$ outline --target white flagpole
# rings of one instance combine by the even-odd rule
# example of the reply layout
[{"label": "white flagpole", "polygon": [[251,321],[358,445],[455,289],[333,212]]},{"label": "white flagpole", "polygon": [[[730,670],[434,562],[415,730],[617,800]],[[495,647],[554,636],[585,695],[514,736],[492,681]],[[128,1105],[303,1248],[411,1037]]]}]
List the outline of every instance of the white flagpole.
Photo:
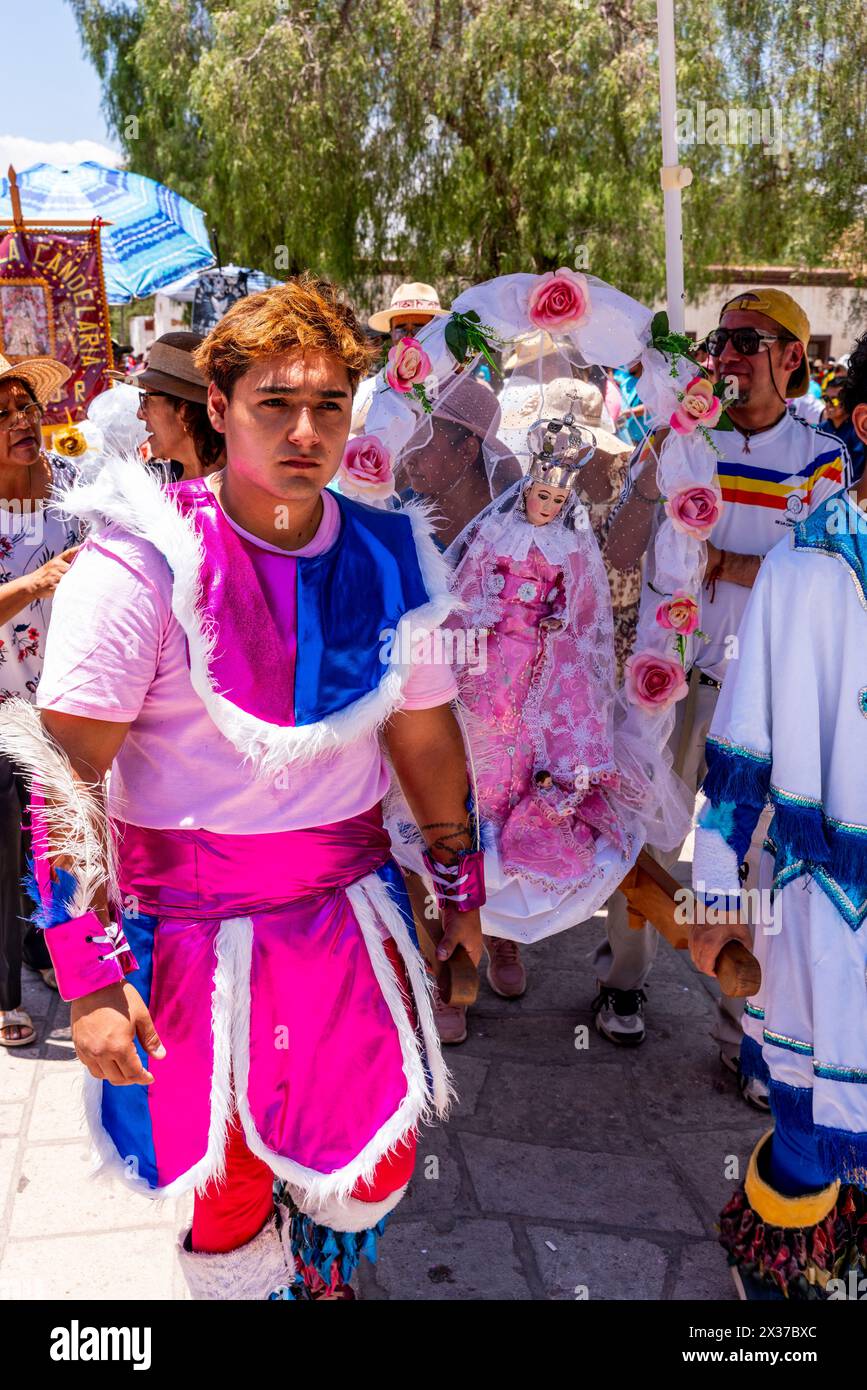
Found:
[{"label": "white flagpole", "polygon": [[676,132],[676,74],[673,0],[657,0],[657,11],[659,42],[659,66],[660,108],[663,162],[661,173],[664,202],[667,301],[670,328],[677,332],[684,332],[684,286],[681,190],[692,182],[692,171],[679,165]]}]

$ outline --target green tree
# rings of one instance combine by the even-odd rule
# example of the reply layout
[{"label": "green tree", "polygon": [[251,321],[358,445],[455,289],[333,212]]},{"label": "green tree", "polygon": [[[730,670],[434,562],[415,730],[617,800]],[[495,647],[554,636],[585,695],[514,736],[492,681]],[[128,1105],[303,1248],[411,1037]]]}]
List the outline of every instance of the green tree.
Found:
[{"label": "green tree", "polygon": [[[576,264],[646,299],[664,286],[655,0],[231,0],[70,0],[85,45],[103,81],[106,113],[133,169],[165,181],[205,209],[225,256],[280,274],[308,266],[340,279],[365,303],[382,271],[432,280],[448,295],[460,285],[505,272]],[[826,262],[831,252],[852,269],[864,262],[866,1],[677,0],[678,106],[781,112],[784,146],[724,142],[684,143],[680,157],[696,174],[684,198],[686,281],[694,291],[715,262]]]}]

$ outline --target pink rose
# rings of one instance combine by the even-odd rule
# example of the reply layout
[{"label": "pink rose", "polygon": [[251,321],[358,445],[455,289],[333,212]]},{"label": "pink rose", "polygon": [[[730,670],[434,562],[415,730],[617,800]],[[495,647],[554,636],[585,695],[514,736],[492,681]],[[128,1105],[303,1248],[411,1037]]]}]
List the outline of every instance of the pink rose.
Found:
[{"label": "pink rose", "polygon": [[685,591],[676,591],[670,599],[659,605],[656,615],[656,621],[663,628],[675,631],[686,636],[695,631],[699,621],[699,610],[697,602]]},{"label": "pink rose", "polygon": [[531,324],[540,329],[561,332],[576,328],[588,318],[590,313],[589,290],[586,278],[567,268],[561,268],[554,272],[550,272],[540,277],[540,281],[530,294],[528,304],[528,314]]},{"label": "pink rose", "polygon": [[664,710],[687,694],[688,687],[684,670],[680,662],[660,655],[652,651],[634,653],[627,661],[625,669],[625,689],[630,701],[652,711]]},{"label": "pink rose", "polygon": [[675,492],[665,503],[665,511],[676,530],[700,540],[706,540],[721,514],[722,501],[718,493],[712,488],[701,485],[694,485]]},{"label": "pink rose", "polygon": [[679,434],[690,434],[700,425],[710,428],[715,426],[722,412],[722,401],[714,395],[712,384],[705,377],[695,377],[688,383],[680,405],[671,416],[670,425]]},{"label": "pink rose", "polygon": [[391,467],[389,451],[377,436],[371,434],[357,437],[348,441],[340,467],[338,477],[341,493],[365,501],[387,498],[394,493],[395,485],[394,475]]},{"label": "pink rose", "polygon": [[385,375],[389,386],[402,393],[409,393],[416,383],[422,383],[431,371],[431,362],[418,340],[413,337],[408,336],[402,338],[389,350]]}]

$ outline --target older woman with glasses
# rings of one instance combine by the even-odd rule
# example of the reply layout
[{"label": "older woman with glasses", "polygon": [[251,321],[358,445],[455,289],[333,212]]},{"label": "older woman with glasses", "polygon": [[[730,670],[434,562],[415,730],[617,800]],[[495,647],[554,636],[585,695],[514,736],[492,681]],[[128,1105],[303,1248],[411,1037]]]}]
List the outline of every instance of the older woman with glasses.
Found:
[{"label": "older woman with glasses", "polygon": [[203,340],[200,335],[190,332],[174,332],[163,335],[152,344],[145,370],[126,380],[140,389],[139,417],[145,424],[152,459],[163,462],[171,482],[204,476],[222,467],[225,459],[223,438],[211,426],[206,410],[207,384],[193,363],[192,352]]},{"label": "older woman with glasses", "polygon": [[[45,405],[69,377],[69,368],[48,357],[28,357],[13,364],[0,355],[0,703],[16,695],[33,701],[42,669],[44,646],[54,590],[74,558],[78,526],[49,501],[53,486],[65,487],[72,481],[71,465],[58,455],[44,452],[41,425]],[[57,988],[41,932],[23,926],[32,909],[22,900],[25,848],[22,832],[23,784],[11,762],[0,756],[0,1047],[25,1046],[37,1037],[30,1015],[22,1006],[22,962],[41,974],[46,984]]]}]

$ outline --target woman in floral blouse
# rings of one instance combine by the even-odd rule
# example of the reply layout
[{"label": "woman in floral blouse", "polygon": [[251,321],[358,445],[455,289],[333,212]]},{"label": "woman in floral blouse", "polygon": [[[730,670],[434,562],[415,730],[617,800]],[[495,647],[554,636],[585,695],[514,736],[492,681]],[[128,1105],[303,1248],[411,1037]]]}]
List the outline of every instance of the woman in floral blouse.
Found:
[{"label": "woman in floral blouse", "polygon": [[[71,467],[64,459],[43,450],[41,424],[45,405],[68,378],[69,369],[48,357],[28,357],[13,364],[0,355],[0,703],[15,694],[33,700],[41,672],[44,646],[54,589],[72,561],[78,537],[76,526],[49,500],[54,486],[64,486],[71,481]],[[24,870],[22,831],[23,786],[12,764],[0,756],[0,1046],[24,1046],[36,1038],[30,1015],[21,1006],[21,961],[40,973],[47,984],[55,987],[50,960],[39,932],[23,925],[30,911],[22,899],[21,881]]]}]

